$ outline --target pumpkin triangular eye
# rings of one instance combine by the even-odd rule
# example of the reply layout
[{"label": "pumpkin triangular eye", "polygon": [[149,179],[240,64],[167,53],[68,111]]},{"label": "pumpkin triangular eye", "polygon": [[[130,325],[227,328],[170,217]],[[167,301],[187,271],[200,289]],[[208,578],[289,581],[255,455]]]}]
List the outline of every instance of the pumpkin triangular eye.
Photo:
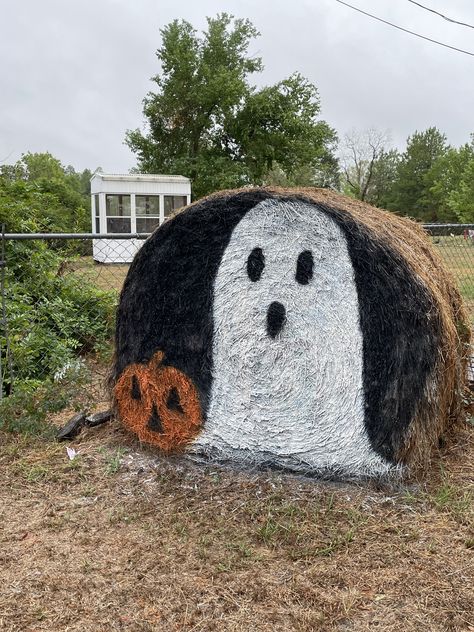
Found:
[{"label": "pumpkin triangular eye", "polygon": [[181,405],[180,400],[179,394],[176,388],[174,386],[170,391],[167,400],[167,408],[171,410],[175,410],[181,413],[185,413]]},{"label": "pumpkin triangular eye", "polygon": [[265,266],[265,258],[262,249],[259,247],[255,247],[251,252],[248,258],[247,263],[247,273],[251,281],[255,282],[259,280],[261,276]]},{"label": "pumpkin triangular eye", "polygon": [[307,250],[301,252],[299,256],[298,256],[296,273],[295,278],[298,283],[302,285],[305,285],[309,283],[313,276],[314,262],[312,252]]},{"label": "pumpkin triangular eye", "polygon": [[162,425],[161,419],[155,405],[153,405],[152,413],[147,425],[149,430],[162,434],[165,432]]},{"label": "pumpkin triangular eye", "polygon": [[131,395],[132,399],[137,400],[141,400],[141,393],[140,388],[137,377],[136,375],[133,375],[132,380],[131,391]]}]

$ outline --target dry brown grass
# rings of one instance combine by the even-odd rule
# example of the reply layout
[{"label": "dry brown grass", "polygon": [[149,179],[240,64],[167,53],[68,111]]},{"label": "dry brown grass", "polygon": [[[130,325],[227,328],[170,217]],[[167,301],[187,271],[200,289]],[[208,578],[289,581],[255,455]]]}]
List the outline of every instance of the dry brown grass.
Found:
[{"label": "dry brown grass", "polygon": [[67,267],[63,274],[74,274],[77,278],[79,283],[82,280],[96,285],[99,289],[106,290],[115,290],[118,292],[121,290],[130,265],[128,264],[101,264],[94,261],[92,257],[88,256],[83,256],[68,263]]},{"label": "dry brown grass", "polygon": [[165,459],[141,448],[114,423],[87,431],[72,444],[80,455],[70,462],[64,445],[16,436],[1,436],[0,461],[0,550],[1,564],[0,629],[5,632],[76,631],[86,632],[135,631],[308,631],[345,630],[455,631],[474,630],[474,471],[474,428],[468,424],[434,467],[429,483],[393,489],[319,482],[275,473],[246,473],[188,462],[181,458]]}]

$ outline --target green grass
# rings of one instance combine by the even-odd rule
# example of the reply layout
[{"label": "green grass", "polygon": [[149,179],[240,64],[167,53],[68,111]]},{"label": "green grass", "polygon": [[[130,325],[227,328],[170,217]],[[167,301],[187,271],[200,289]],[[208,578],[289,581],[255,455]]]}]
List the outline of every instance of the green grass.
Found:
[{"label": "green grass", "polygon": [[108,455],[106,459],[106,474],[111,475],[116,474],[119,470],[121,465],[121,461],[123,456],[125,452],[124,448],[119,448],[112,453]]},{"label": "green grass", "polygon": [[474,325],[474,243],[469,240],[464,240],[463,236],[433,237],[434,245],[441,256],[444,262],[453,275],[460,291],[465,301],[471,320]]}]

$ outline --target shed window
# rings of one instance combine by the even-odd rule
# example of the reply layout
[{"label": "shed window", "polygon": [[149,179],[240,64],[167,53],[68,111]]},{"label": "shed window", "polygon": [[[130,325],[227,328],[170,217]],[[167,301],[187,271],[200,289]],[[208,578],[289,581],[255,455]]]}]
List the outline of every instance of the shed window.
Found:
[{"label": "shed window", "polygon": [[149,195],[151,196],[140,195],[136,195],[136,210],[137,216],[155,216],[159,217],[159,212],[160,208],[159,201],[159,196]]},{"label": "shed window", "polygon": [[129,218],[111,217],[113,218],[107,217],[107,233],[131,233],[131,219]]},{"label": "shed window", "polygon": [[138,233],[152,233],[159,224],[159,217],[138,217],[137,215],[136,224]]},{"label": "shed window", "polygon": [[99,199],[99,195],[95,194],[97,195],[94,195],[95,218],[95,231],[97,234],[100,233],[100,210]]},{"label": "shed window", "polygon": [[131,199],[130,195],[124,195],[106,194],[106,215],[109,217],[122,217],[131,215]]},{"label": "shed window", "polygon": [[160,200],[159,196],[152,196],[136,195],[136,229],[138,233],[151,233],[159,225],[160,205]]},{"label": "shed window", "polygon": [[131,199],[130,195],[110,194],[106,194],[107,233],[131,233]]},{"label": "shed window", "polygon": [[187,196],[164,196],[164,214],[166,218],[175,210],[181,207],[186,205],[187,201]]}]

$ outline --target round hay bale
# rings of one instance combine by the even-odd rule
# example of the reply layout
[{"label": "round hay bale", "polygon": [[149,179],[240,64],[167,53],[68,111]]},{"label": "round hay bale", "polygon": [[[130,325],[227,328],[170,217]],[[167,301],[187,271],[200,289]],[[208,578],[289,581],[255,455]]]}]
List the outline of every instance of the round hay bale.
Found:
[{"label": "round hay bale", "polygon": [[113,371],[114,398],[121,421],[141,439],[166,451],[180,450],[253,464],[269,464],[302,472],[348,476],[379,476],[427,464],[434,445],[460,415],[470,332],[460,296],[424,231],[416,223],[326,190],[259,188],[219,192],[195,203],[174,215],[147,240],[130,267],[118,308],[115,363]]}]

